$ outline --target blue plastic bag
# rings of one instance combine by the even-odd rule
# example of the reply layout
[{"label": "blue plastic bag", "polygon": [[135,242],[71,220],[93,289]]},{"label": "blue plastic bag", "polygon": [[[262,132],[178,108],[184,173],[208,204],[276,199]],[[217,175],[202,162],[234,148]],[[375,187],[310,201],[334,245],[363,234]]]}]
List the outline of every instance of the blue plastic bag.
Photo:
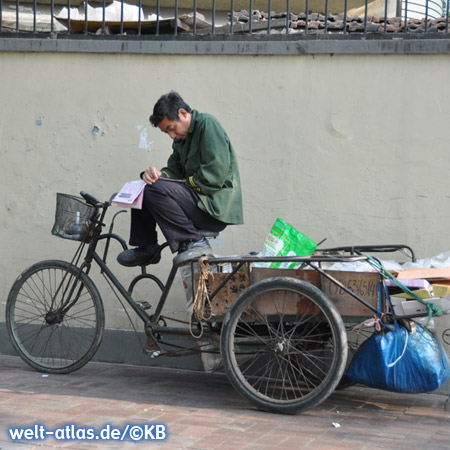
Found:
[{"label": "blue plastic bag", "polygon": [[353,381],[373,387],[397,392],[412,393],[420,393],[434,391],[450,378],[450,369],[448,357],[437,337],[421,325],[417,324],[416,332],[411,332],[395,323],[394,329],[383,335],[377,332],[363,343],[353,358],[349,367],[347,375]]}]

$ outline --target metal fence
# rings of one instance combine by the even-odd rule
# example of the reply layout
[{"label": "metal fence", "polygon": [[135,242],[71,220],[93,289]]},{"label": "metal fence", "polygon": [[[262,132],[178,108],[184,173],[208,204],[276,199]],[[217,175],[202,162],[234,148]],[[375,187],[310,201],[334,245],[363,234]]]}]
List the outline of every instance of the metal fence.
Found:
[{"label": "metal fence", "polygon": [[188,36],[271,35],[282,34],[303,36],[310,35],[357,35],[376,34],[383,36],[414,34],[427,36],[448,33],[449,23],[449,1],[433,0],[246,0],[209,0],[206,4],[199,0],[175,0],[170,2],[163,0],[139,0],[134,4],[123,0],[89,4],[88,2],[76,4],[73,0],[61,2],[57,0],[33,0],[31,4],[20,1],[7,2],[0,0],[0,33],[4,36],[19,33],[35,33],[137,36],[157,36],[170,35],[179,37]]}]

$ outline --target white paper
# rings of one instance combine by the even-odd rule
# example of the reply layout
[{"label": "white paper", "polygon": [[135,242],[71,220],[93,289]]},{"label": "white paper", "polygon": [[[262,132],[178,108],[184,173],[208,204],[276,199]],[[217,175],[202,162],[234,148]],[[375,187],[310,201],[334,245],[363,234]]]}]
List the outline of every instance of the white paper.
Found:
[{"label": "white paper", "polygon": [[131,181],[126,183],[113,199],[113,202],[130,205],[133,204],[136,199],[144,188],[146,184],[143,180],[137,180]]}]

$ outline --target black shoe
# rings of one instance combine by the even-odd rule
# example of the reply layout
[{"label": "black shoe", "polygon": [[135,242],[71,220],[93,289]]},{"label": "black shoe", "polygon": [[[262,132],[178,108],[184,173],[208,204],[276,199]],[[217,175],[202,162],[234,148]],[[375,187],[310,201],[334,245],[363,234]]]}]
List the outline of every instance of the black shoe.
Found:
[{"label": "black shoe", "polygon": [[117,261],[122,265],[128,267],[140,266],[144,266],[150,264],[156,264],[160,262],[161,256],[161,252],[158,251],[160,247],[158,244],[152,244],[142,247],[138,247],[133,249],[129,249],[121,252],[117,257]]},{"label": "black shoe", "polygon": [[208,241],[203,236],[201,239],[197,241],[189,240],[183,242],[180,246],[178,250],[178,254],[179,254],[195,249],[209,249],[211,248]]},{"label": "black shoe", "polygon": [[212,250],[209,244],[208,240],[203,237],[198,241],[194,241],[190,240],[183,242],[180,246],[178,250],[178,256],[175,257],[176,261],[179,262],[184,261],[193,257],[205,255],[212,252]]}]

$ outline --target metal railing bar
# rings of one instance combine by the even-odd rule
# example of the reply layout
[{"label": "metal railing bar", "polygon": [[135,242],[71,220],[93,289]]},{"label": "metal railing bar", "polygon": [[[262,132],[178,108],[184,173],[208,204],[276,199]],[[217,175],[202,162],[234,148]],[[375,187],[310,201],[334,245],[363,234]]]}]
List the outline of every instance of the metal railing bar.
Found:
[{"label": "metal railing bar", "polygon": [[103,4],[102,19],[102,33],[105,34],[106,34],[106,0],[103,0]]},{"label": "metal railing bar", "polygon": [[124,0],[121,0],[121,11],[120,28],[120,34],[123,35],[124,33]]},{"label": "metal railing bar", "polygon": [[388,0],[385,0],[384,17],[384,33],[388,32],[387,31],[387,21],[388,5]]},{"label": "metal railing bar", "polygon": [[231,0],[230,5],[230,34],[233,34],[234,32],[234,0]]},{"label": "metal railing bar", "polygon": [[160,0],[157,0],[157,12],[156,29],[156,35],[159,35],[160,27]]},{"label": "metal railing bar", "polygon": [[88,33],[88,1],[85,1],[84,4],[85,21],[84,30],[84,34],[87,35]]},{"label": "metal railing bar", "polygon": [[71,0],[68,0],[68,7],[67,5],[68,13],[68,24],[67,22],[68,33],[71,34]]},{"label": "metal railing bar", "polygon": [[430,5],[428,9],[431,13],[432,12],[436,13],[437,17],[442,17],[442,10],[438,10],[431,6]]},{"label": "metal railing bar", "polygon": [[138,5],[139,10],[138,13],[138,35],[140,36],[142,32],[142,0],[139,0]]},{"label": "metal railing bar", "polygon": [[347,25],[347,20],[348,4],[348,0],[345,0],[344,3],[344,12],[343,29],[343,34],[348,34]]},{"label": "metal railing bar", "polygon": [[406,33],[408,32],[407,21],[408,13],[407,15],[408,9],[408,0],[404,0],[405,2],[405,7],[404,24],[404,28],[403,32]]},{"label": "metal railing bar", "polygon": [[[391,36],[400,34],[424,33],[428,36],[432,33],[449,33],[450,11],[450,0],[442,4],[442,10],[438,11],[435,0],[426,0],[420,5],[417,0],[404,0],[402,5],[397,5],[397,14],[390,14],[391,7],[388,0],[384,0],[384,10],[372,18],[368,8],[371,0],[364,0],[364,13],[356,20],[348,16],[349,0],[344,0],[344,15],[329,12],[332,7],[329,0],[324,0],[322,13],[316,13],[314,9],[310,11],[310,0],[305,0],[305,13],[300,15],[290,13],[293,3],[289,0],[285,2],[286,18],[278,14],[271,16],[273,1],[267,0],[268,13],[254,11],[255,0],[249,0],[249,17],[242,17],[234,11],[236,4],[235,0],[230,0],[230,17],[229,34],[245,32],[248,36],[261,32],[269,36],[273,30],[283,34],[286,26],[285,34],[292,34],[295,25],[301,33],[307,35],[318,33],[332,36],[339,35],[378,33]],[[36,33],[42,29],[41,22],[38,28],[38,16],[41,17],[40,0],[30,0],[31,5],[24,9],[22,0],[16,0],[11,6],[12,24],[7,26],[8,30],[20,31],[21,27],[31,33]],[[92,31],[90,19],[97,20],[90,11],[89,4],[86,0],[80,11],[84,11],[84,25],[81,18],[81,25],[71,23],[79,17],[71,13],[71,0],[67,0],[67,34],[80,33],[87,35]],[[147,33],[142,0],[138,0],[133,4],[140,9],[132,20],[137,22],[134,34],[142,35]],[[222,33],[228,26],[220,27],[221,16],[217,17],[218,11],[217,0],[212,0],[211,9],[211,34]],[[203,35],[202,25],[197,18],[198,0],[193,0],[193,16],[190,29],[194,36]],[[120,35],[126,35],[129,28],[125,15],[128,0],[120,0]],[[46,25],[46,31],[58,30],[55,17],[55,0],[49,0],[46,7],[50,9],[50,20]],[[180,30],[184,29],[182,17],[180,22],[180,0],[175,0],[173,34],[178,37],[178,25],[180,24]],[[108,33],[106,17],[107,0],[102,0],[102,30],[104,35]],[[161,2],[157,0],[156,35],[161,33],[161,22],[160,18]],[[4,0],[0,0],[0,19],[5,17]],[[33,17],[28,20],[30,10],[32,10]],[[0,20],[0,31],[5,29]],[[25,11],[27,19],[25,23],[23,15]],[[163,34],[166,34],[164,21]],[[239,27],[236,32],[236,22]],[[155,28],[150,32],[155,33]],[[420,16],[420,20],[414,18]]]},{"label": "metal railing bar", "polygon": [[[305,34],[308,34],[308,30],[309,14],[309,0],[306,0],[305,7]],[[347,3],[347,0],[344,1]]]},{"label": "metal railing bar", "polygon": [[50,5],[50,13],[51,17],[50,28],[51,33],[53,33],[54,29],[54,0],[51,0]]},{"label": "metal railing bar", "polygon": [[174,18],[175,16],[174,25],[174,33],[175,37],[177,35],[177,31],[178,17],[178,4],[179,4],[178,0],[175,0],[175,11]]},{"label": "metal railing bar", "polygon": [[368,0],[365,0],[365,4],[364,19],[364,35],[368,34],[367,33],[367,28],[368,10]]},{"label": "metal railing bar", "polygon": [[448,32],[449,24],[449,12],[450,0],[447,0],[446,15],[446,25],[445,30],[446,34]]},{"label": "metal railing bar", "polygon": [[[411,6],[415,6],[419,7],[417,11],[414,12],[420,12],[420,11],[423,6],[423,5],[421,2],[411,1],[408,2],[409,6],[409,9],[412,9]],[[437,13],[439,14],[437,15],[441,15],[442,10],[433,8],[432,6],[428,6],[428,9]],[[434,2],[433,2],[434,4],[436,3]],[[429,3],[428,1],[427,3]]]},{"label": "metal railing bar", "polygon": [[213,36],[215,33],[215,26],[216,8],[216,0],[213,0],[212,7],[212,21],[211,23],[212,27],[211,32]]},{"label": "metal railing bar", "polygon": [[290,0],[286,0],[286,34],[289,34],[290,30]]},{"label": "metal railing bar", "polygon": [[33,0],[33,32],[36,33],[36,29],[37,23],[36,25],[37,11],[37,0]]}]

